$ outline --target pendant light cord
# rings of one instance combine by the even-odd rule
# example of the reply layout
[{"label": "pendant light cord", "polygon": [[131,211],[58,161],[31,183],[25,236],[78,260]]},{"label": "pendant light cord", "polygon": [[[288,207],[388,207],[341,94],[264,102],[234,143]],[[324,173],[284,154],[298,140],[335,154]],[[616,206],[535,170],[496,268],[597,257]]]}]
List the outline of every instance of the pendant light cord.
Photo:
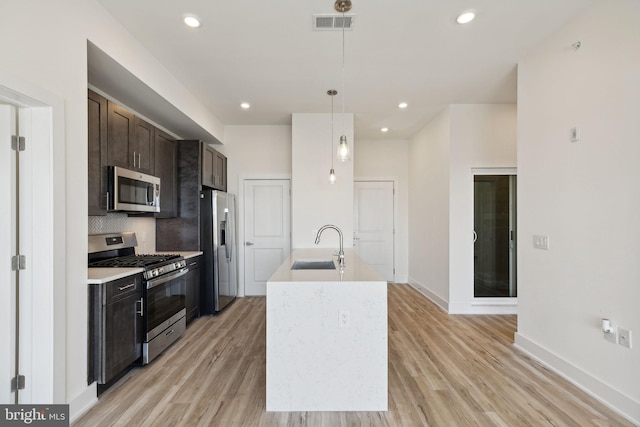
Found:
[{"label": "pendant light cord", "polygon": [[334,128],[334,96],[336,95],[331,95],[331,148],[330,152],[331,158],[331,168],[333,171],[334,167],[334,144],[333,146],[334,136],[333,132]]},{"label": "pendant light cord", "polygon": [[345,63],[345,15],[344,6],[342,9],[342,18],[343,16],[342,25],[342,89],[342,130],[342,134],[345,135],[345,116],[344,118],[345,110],[345,82],[344,84],[345,79],[344,75]]}]

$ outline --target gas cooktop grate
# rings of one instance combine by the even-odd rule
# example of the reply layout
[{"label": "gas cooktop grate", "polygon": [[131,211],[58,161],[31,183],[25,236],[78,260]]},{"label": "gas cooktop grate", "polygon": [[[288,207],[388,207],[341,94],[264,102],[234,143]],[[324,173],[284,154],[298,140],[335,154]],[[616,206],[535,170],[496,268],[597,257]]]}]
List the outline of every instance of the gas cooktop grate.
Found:
[{"label": "gas cooktop grate", "polygon": [[173,254],[167,255],[155,255],[139,254],[137,255],[133,255],[106,259],[90,262],[88,267],[139,267],[143,268],[161,264],[180,257],[180,255]]}]

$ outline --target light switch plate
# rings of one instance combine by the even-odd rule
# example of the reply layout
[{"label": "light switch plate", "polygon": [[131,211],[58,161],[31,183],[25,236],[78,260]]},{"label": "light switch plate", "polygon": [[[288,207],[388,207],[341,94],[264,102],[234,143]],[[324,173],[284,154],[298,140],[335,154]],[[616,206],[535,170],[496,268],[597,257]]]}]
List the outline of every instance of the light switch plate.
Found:
[{"label": "light switch plate", "polygon": [[631,349],[632,347],[632,335],[631,331],[626,329],[620,328],[618,328],[618,343],[622,346]]},{"label": "light switch plate", "polygon": [[534,235],[533,238],[533,244],[534,248],[545,250],[549,250],[549,236],[547,235]]}]

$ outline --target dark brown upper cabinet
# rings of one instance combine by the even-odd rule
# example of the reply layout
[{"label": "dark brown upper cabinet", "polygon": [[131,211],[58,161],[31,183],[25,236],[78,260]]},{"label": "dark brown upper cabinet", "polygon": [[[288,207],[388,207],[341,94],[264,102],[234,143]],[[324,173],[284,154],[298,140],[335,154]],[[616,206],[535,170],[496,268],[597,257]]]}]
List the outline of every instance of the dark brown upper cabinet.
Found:
[{"label": "dark brown upper cabinet", "polygon": [[116,166],[131,169],[134,163],[134,154],[133,150],[129,151],[130,146],[135,136],[135,118],[134,114],[122,107],[108,100],[108,121],[107,131],[108,151],[107,160],[109,166]]},{"label": "dark brown upper cabinet", "polygon": [[150,124],[124,108],[108,100],[108,129],[107,133],[108,145],[108,156],[107,161],[110,166],[118,166],[152,175],[154,174],[154,154],[155,128]]},{"label": "dark brown upper cabinet", "polygon": [[88,215],[97,216],[104,216],[107,212],[107,119],[107,99],[88,89]]},{"label": "dark brown upper cabinet", "polygon": [[227,181],[226,176],[227,160],[225,156],[214,149],[204,142],[202,145],[202,185],[204,186],[223,191],[227,190]]},{"label": "dark brown upper cabinet", "polygon": [[130,111],[110,101],[95,92],[88,90],[88,215],[107,215],[107,166],[117,166],[160,177],[161,181],[161,212],[153,216],[165,218],[174,217],[178,215],[177,199],[178,195],[177,170],[178,159],[176,141],[170,136],[134,114]]},{"label": "dark brown upper cabinet", "polygon": [[137,116],[134,116],[135,127],[134,138],[129,148],[130,155],[133,150],[132,158],[134,162],[133,169],[151,175],[155,175],[155,165],[154,161],[155,151],[155,127]]},{"label": "dark brown upper cabinet", "polygon": [[164,218],[177,217],[177,195],[178,191],[177,174],[177,148],[176,141],[167,134],[155,128],[155,156],[155,175],[161,179],[161,194],[160,201],[161,211],[154,216]]}]

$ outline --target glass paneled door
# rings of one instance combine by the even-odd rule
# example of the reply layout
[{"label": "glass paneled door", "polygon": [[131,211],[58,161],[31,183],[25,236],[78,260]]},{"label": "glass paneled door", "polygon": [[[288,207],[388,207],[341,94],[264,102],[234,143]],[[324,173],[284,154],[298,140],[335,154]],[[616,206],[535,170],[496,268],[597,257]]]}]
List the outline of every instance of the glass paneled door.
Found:
[{"label": "glass paneled door", "polygon": [[474,297],[517,297],[516,268],[516,175],[474,175]]}]

